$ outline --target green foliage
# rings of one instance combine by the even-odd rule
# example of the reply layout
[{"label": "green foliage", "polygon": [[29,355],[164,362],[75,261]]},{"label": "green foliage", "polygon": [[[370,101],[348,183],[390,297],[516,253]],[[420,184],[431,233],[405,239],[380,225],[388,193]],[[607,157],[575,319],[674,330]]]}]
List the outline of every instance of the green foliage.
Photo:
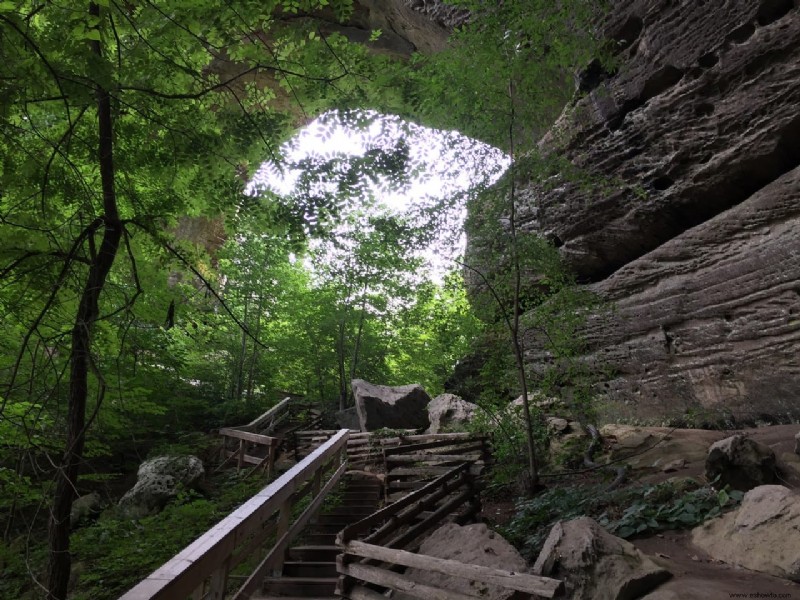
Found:
[{"label": "green foliage", "polygon": [[79,589],[73,597],[79,600],[97,600],[118,596],[171,557],[262,487],[265,482],[232,472],[222,475],[215,485],[215,492],[210,498],[204,498],[191,491],[183,492],[160,513],[137,521],[104,516],[94,525],[77,530],[72,536],[76,562],[84,565]]},{"label": "green foliage", "polygon": [[530,558],[537,556],[552,526],[559,520],[568,520],[582,516],[592,517],[613,534],[623,538],[651,534],[666,530],[692,528],[737,506],[744,494],[736,491],[723,490],[718,492],[710,486],[703,486],[691,479],[677,479],[655,484],[638,485],[608,492],[604,491],[605,484],[563,486],[550,488],[534,498],[518,503],[516,515],[503,530],[504,534]]},{"label": "green foliage", "polygon": [[[415,55],[411,72],[398,68],[385,84],[400,91],[400,110],[423,115],[441,129],[454,128],[497,147],[509,148],[509,130],[514,129],[516,139],[529,141],[525,144],[529,149],[542,132],[557,116],[574,92],[573,75],[597,58],[610,62],[604,42],[596,38],[596,20],[606,9],[608,3],[591,0],[573,0],[557,3],[547,1],[488,3],[477,0],[459,0],[450,4],[462,6],[472,12],[472,18],[451,36],[447,49],[427,56]],[[509,106],[509,94],[514,96],[514,115]]]}]

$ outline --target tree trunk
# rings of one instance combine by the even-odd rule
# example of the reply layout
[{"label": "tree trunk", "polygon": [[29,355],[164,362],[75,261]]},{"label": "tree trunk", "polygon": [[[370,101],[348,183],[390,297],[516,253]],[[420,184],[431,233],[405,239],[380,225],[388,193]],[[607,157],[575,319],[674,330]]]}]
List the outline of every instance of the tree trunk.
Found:
[{"label": "tree trunk", "polygon": [[509,168],[510,191],[509,195],[510,199],[509,216],[511,235],[511,247],[514,276],[514,284],[512,304],[512,314],[511,335],[520,386],[522,393],[528,451],[528,469],[526,485],[526,491],[531,497],[535,493],[539,483],[538,463],[533,433],[533,424],[528,395],[528,388],[524,362],[524,350],[520,334],[521,290],[522,277],[518,241],[518,234],[516,222],[516,193],[514,163],[515,145],[514,133],[515,115],[513,84],[509,84],[510,110],[509,140],[511,159],[511,164]]},{"label": "tree trunk", "polygon": [[[247,385],[246,386],[246,397],[248,401],[252,401],[254,393],[254,385],[255,369],[258,357],[259,346],[254,344],[249,368]],[[256,339],[260,339],[261,325],[261,317],[263,309],[263,296],[259,296],[256,318],[256,326],[254,336]]]},{"label": "tree trunk", "polygon": [[[49,521],[48,600],[66,600],[72,560],[69,549],[70,513],[76,494],[78,474],[86,438],[86,410],[89,387],[88,375],[92,367],[91,349],[92,328],[99,315],[99,298],[116,257],[123,232],[123,225],[119,219],[114,182],[113,141],[113,126],[110,97],[107,91],[97,85],[96,96],[99,129],[98,134],[99,163],[102,187],[104,232],[99,251],[90,257],[89,270],[83,288],[71,336],[69,398],[65,449],[58,470],[52,510]],[[91,41],[91,49],[97,56],[101,54],[100,42]],[[99,6],[91,2],[89,12],[96,17],[100,16]]]},{"label": "tree trunk", "polygon": [[350,381],[352,381],[355,377],[359,355],[364,323],[365,317],[366,296],[367,284],[365,283],[362,290],[363,296],[360,309],[359,323],[355,340],[354,345],[350,369]]}]

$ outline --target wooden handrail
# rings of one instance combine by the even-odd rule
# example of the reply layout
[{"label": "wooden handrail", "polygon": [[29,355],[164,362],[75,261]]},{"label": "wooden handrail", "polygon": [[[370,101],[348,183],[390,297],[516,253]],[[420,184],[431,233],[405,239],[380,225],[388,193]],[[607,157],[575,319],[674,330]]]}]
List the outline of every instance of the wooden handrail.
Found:
[{"label": "wooden handrail", "polygon": [[[262,537],[262,544],[267,541],[276,514],[280,513],[277,525],[277,534],[280,541],[286,544],[285,535],[289,529],[289,518],[294,503],[293,498],[304,483],[308,482],[319,473],[323,473],[337,458],[342,464],[346,457],[345,452],[349,431],[341,429],[338,433],[303,460],[255,495],[121,597],[121,600],[180,600],[195,595],[200,589],[200,596],[206,581],[210,578],[209,593],[210,598],[222,598],[225,590],[231,563],[239,558],[239,552],[243,549],[251,550],[259,545],[254,543],[254,538]],[[333,476],[340,476],[342,469],[337,467]],[[307,488],[316,492],[313,482]]]},{"label": "wooden handrail", "polygon": [[233,428],[223,428],[218,431],[220,435],[252,442],[257,444],[270,446],[278,444],[281,440],[278,438],[250,432]]},{"label": "wooden handrail", "polygon": [[281,401],[270,409],[243,427],[242,429],[247,428],[257,428],[257,427],[284,410],[288,410],[288,407],[291,401],[291,397],[286,397]]}]

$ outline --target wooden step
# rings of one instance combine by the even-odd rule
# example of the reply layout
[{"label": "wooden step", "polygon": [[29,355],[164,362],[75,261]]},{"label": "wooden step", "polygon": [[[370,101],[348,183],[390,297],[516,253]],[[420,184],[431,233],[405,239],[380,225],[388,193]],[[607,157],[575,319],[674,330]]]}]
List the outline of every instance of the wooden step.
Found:
[{"label": "wooden step", "polygon": [[269,577],[265,579],[264,588],[264,593],[285,596],[296,596],[300,597],[319,596],[333,596],[335,592],[338,577]]},{"label": "wooden step", "polygon": [[336,562],[310,561],[301,562],[299,561],[286,561],[283,567],[283,576],[288,577],[337,577]]},{"label": "wooden step", "polygon": [[319,545],[307,544],[309,545],[298,546],[290,548],[288,552],[289,560],[296,561],[311,561],[315,562],[324,561],[335,561],[337,555],[341,553],[341,549],[334,545],[326,545],[328,544]]},{"label": "wooden step", "polygon": [[322,514],[317,517],[316,524],[341,524],[343,527],[351,523],[355,522],[360,519],[353,519],[353,516],[344,514]]},{"label": "wooden step", "polygon": [[313,532],[303,535],[302,540],[304,544],[309,545],[321,546],[324,545],[335,545],[336,538],[338,531],[334,532],[322,533],[315,533]]},{"label": "wooden step", "polygon": [[371,514],[377,510],[377,503],[371,504],[354,504],[340,505],[325,512],[324,514],[333,515],[351,515],[356,514],[365,516]]}]

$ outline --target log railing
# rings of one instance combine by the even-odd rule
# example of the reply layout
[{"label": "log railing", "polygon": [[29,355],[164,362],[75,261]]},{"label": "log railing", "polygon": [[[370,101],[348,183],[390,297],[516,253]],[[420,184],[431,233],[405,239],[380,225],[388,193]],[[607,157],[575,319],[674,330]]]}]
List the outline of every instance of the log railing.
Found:
[{"label": "log railing", "polygon": [[427,481],[448,472],[453,465],[465,462],[471,462],[470,470],[474,476],[480,474],[490,462],[491,451],[486,437],[467,434],[435,434],[419,440],[407,440],[412,443],[391,447],[383,447],[383,457],[385,476],[386,497],[391,501],[413,490],[419,488]]},{"label": "log railing", "polygon": [[[352,469],[358,469],[370,465],[382,465],[384,461],[383,452],[384,448],[428,442],[452,440],[476,439],[471,433],[414,434],[414,430],[402,430],[393,435],[383,436],[374,432],[362,432],[352,431],[348,445],[348,458]],[[336,430],[316,430],[314,431],[299,431],[295,433],[295,455],[297,459],[308,454],[315,448],[334,434]]]},{"label": "log railing", "polygon": [[418,549],[421,539],[443,521],[450,519],[462,524],[473,520],[480,508],[469,463],[465,462],[453,468],[417,490],[360,521],[343,529],[337,536],[337,543],[343,550],[337,561],[337,570],[340,575],[336,594],[351,600],[382,600],[387,589],[402,592],[424,600],[474,600],[481,597],[477,591],[472,595],[423,583],[403,572],[407,567],[503,587],[509,590],[549,598],[554,597],[563,592],[563,584],[557,580],[465,563],[411,552]]},{"label": "log railing", "polygon": [[[230,576],[233,569],[263,552],[263,548],[270,547],[265,556],[234,594],[235,600],[244,600],[259,589],[265,575],[281,570],[287,549],[303,528],[319,511],[327,494],[340,479],[347,468],[346,458],[347,430],[341,430],[302,461],[259,492],[124,595],[120,600],[222,600],[228,592]],[[312,500],[299,516],[292,519],[294,508],[308,494]]]}]

